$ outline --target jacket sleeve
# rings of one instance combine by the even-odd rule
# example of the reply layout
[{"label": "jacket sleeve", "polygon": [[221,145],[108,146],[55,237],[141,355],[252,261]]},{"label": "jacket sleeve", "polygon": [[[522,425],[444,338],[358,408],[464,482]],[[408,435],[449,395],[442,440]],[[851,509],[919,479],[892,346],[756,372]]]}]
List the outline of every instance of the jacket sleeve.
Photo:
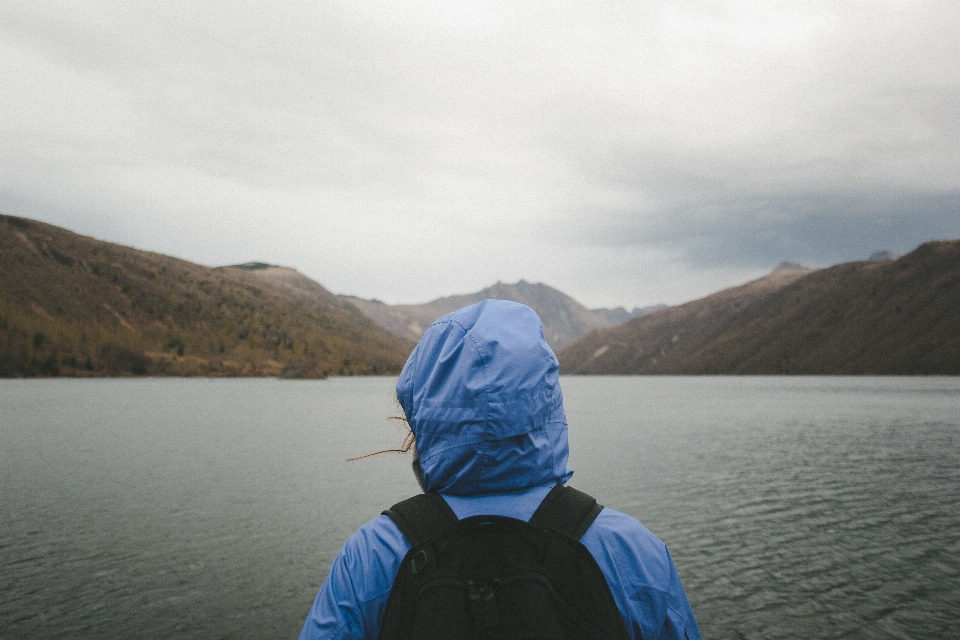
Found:
[{"label": "jacket sleeve", "polygon": [[678,574],[668,550],[662,542],[633,518],[610,509],[604,509],[581,540],[597,561],[606,578],[632,638],[648,640],[701,640],[700,632]]},{"label": "jacket sleeve", "polygon": [[665,548],[671,571],[670,588],[668,592],[668,598],[667,613],[660,638],[676,638],[680,640],[701,640],[701,635],[690,604],[668,550]]},{"label": "jacket sleeve", "polygon": [[348,539],[334,560],[327,578],[322,585],[309,613],[299,636],[299,640],[374,640],[378,636],[384,608],[397,570],[409,546],[396,525],[387,516],[381,516],[364,526]]}]

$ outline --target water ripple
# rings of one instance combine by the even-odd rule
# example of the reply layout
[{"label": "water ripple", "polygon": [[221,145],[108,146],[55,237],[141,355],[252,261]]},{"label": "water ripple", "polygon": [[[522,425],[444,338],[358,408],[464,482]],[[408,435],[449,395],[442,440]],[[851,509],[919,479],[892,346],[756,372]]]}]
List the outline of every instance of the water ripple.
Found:
[{"label": "water ripple", "polygon": [[[416,489],[405,458],[386,455],[367,463],[345,464],[344,457],[395,445],[390,379],[307,381],[0,381],[0,487],[0,640],[36,637],[250,639],[294,637],[334,554],[357,526]],[[669,544],[705,638],[960,638],[960,379],[805,378],[564,378],[575,486],[596,495],[602,503],[635,516]]]}]

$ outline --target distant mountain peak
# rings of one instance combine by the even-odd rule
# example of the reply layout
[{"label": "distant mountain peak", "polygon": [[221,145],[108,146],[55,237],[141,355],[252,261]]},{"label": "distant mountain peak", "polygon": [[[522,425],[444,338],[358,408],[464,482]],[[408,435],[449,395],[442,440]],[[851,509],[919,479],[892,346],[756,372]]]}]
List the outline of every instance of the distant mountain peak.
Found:
[{"label": "distant mountain peak", "polygon": [[878,251],[871,254],[868,259],[869,262],[887,262],[897,260],[900,256],[888,250],[884,250],[882,251]]},{"label": "distant mountain peak", "polygon": [[592,330],[625,322],[644,310],[627,311],[623,309],[591,311],[568,295],[543,283],[533,283],[522,279],[515,283],[504,283],[501,279],[492,285],[474,293],[442,297],[427,303],[411,305],[386,305],[381,302],[350,297],[344,297],[374,322],[400,336],[418,341],[426,328],[438,318],[457,309],[484,299],[499,299],[520,302],[534,309],[541,319],[546,340],[551,347],[558,350]]},{"label": "distant mountain peak", "polygon": [[251,271],[265,270],[266,269],[275,267],[278,265],[273,265],[261,262],[248,262],[241,264],[228,265],[218,268],[232,268]]},{"label": "distant mountain peak", "polygon": [[613,309],[605,308],[591,309],[591,313],[604,317],[611,326],[623,324],[634,318],[666,308],[667,304],[658,304],[640,308],[634,307],[630,312],[621,306]]},{"label": "distant mountain peak", "polygon": [[798,263],[787,261],[783,261],[776,266],[772,272],[772,273],[783,272],[810,271],[811,269]]}]

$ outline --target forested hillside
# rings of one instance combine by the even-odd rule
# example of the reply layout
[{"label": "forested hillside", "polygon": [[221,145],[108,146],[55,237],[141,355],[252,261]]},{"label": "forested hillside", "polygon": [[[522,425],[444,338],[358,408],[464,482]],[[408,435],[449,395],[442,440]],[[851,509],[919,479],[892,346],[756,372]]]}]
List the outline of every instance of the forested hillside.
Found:
[{"label": "forested hillside", "polygon": [[402,366],[413,344],[383,330],[350,305],[290,268],[260,274],[263,269],[209,268],[166,256],[95,240],[45,223],[4,215],[0,217],[0,376],[113,375],[236,375],[309,377],[396,373]]}]

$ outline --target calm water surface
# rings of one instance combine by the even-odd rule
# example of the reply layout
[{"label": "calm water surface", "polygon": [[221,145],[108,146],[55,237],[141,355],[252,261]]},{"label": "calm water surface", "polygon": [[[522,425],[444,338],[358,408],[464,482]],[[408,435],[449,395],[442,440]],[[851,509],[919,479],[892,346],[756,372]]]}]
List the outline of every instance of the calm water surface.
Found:
[{"label": "calm water surface", "polygon": [[[344,458],[397,445],[402,437],[390,379],[318,380],[0,380],[0,639],[64,638],[294,638],[331,561],[346,536],[387,506],[417,491],[405,456],[387,455],[348,464]],[[671,548],[705,638],[960,638],[960,378],[563,378],[571,441],[572,485],[594,494],[602,503],[637,517]]]}]

